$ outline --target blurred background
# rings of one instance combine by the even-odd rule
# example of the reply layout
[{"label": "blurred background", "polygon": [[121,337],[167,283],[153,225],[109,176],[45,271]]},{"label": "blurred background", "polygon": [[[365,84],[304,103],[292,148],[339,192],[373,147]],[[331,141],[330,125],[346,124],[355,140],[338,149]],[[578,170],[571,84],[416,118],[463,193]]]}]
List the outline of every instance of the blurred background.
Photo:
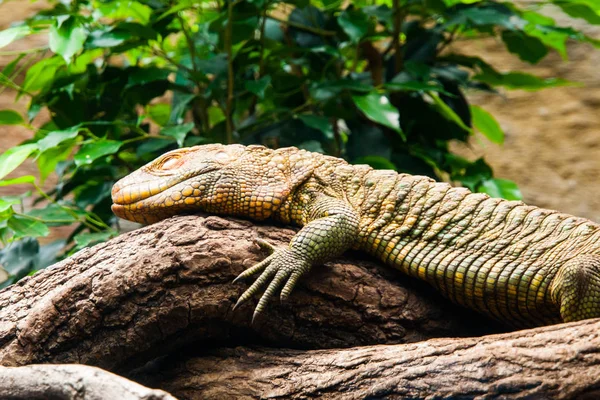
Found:
[{"label": "blurred background", "polygon": [[[401,172],[425,174],[479,191],[581,216],[600,222],[600,5],[595,1],[515,1],[506,4],[474,0],[321,2],[231,1],[89,1],[57,2],[15,0],[0,3],[0,45],[0,66],[6,79],[0,93],[0,110],[15,110],[4,115],[0,153],[27,142],[35,145],[4,181],[31,175],[39,187],[33,191],[29,179],[0,186],[6,206],[0,233],[6,246],[0,255],[0,264],[14,264],[15,255],[32,254],[9,272],[13,280],[76,250],[115,235],[119,227],[110,214],[108,193],[113,181],[170,148],[209,142],[260,143],[275,147],[294,145]],[[109,86],[120,79],[128,92],[107,95]],[[131,108],[113,110],[106,104],[122,102]]]}]

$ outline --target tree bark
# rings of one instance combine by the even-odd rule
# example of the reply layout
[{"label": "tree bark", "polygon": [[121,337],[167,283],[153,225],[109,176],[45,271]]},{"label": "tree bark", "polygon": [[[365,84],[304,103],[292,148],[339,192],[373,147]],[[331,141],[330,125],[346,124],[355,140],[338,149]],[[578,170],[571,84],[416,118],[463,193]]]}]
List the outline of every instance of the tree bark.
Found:
[{"label": "tree bark", "polygon": [[201,356],[170,360],[161,366],[161,372],[147,375],[143,378],[183,399],[230,398],[259,399],[277,398],[294,399],[318,398],[327,399],[405,399],[599,399],[600,393],[600,319],[591,320],[477,338],[436,339],[414,344],[366,346],[357,348],[309,351],[242,347],[210,351]]},{"label": "tree bark", "polygon": [[101,369],[82,365],[68,364],[64,365],[35,365],[19,367],[0,367],[0,390],[1,398],[5,400],[105,400],[113,399],[126,400],[176,400],[176,398],[161,390],[151,389]]},{"label": "tree bark", "polygon": [[232,305],[248,285],[231,283],[236,275],[266,256],[253,241],[256,236],[284,246],[295,232],[291,229],[254,225],[247,221],[214,217],[184,216],[170,219],[120,236],[107,242],[87,249],[0,292],[0,365],[15,366],[37,363],[83,363],[117,371],[124,371],[187,344],[198,346],[217,343],[223,345],[260,344],[299,348],[329,348],[381,343],[404,343],[442,336],[463,336],[477,333],[478,322],[470,324],[472,314],[463,315],[431,291],[392,270],[369,261],[349,261],[345,259],[314,269],[300,284],[286,304],[270,304],[268,312],[251,326],[250,320],[255,303],[247,304],[232,313]]},{"label": "tree bark", "polygon": [[[0,365],[15,366],[37,363],[78,363],[98,366],[137,377],[153,387],[159,386],[183,398],[223,397],[228,398],[302,398],[320,396],[326,398],[593,398],[600,395],[600,319],[485,337],[425,340],[442,336],[468,336],[496,328],[483,318],[452,305],[430,289],[383,266],[360,259],[359,254],[313,269],[285,304],[273,303],[254,325],[249,324],[254,304],[247,304],[234,312],[230,309],[247,285],[231,282],[243,270],[266,256],[253,241],[258,236],[280,246],[288,242],[294,230],[217,217],[181,216],[134,231],[79,253],[0,292]],[[267,344],[296,350],[239,347],[235,349],[205,350],[221,346],[258,346]],[[310,349],[361,346],[347,349],[314,350]],[[402,343],[397,345],[365,346],[384,343]],[[195,350],[201,355],[189,356]]]}]

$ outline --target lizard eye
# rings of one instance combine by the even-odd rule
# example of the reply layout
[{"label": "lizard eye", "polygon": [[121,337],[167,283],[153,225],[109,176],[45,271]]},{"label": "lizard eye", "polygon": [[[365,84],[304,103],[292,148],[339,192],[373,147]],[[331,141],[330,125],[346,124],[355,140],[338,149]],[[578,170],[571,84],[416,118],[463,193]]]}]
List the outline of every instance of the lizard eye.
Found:
[{"label": "lizard eye", "polygon": [[229,154],[223,151],[221,151],[215,154],[215,160],[223,162],[226,161],[228,161],[230,158]]},{"label": "lizard eye", "polygon": [[170,170],[178,168],[182,164],[180,155],[176,154],[174,154],[164,158],[160,163],[158,167],[162,170]]}]

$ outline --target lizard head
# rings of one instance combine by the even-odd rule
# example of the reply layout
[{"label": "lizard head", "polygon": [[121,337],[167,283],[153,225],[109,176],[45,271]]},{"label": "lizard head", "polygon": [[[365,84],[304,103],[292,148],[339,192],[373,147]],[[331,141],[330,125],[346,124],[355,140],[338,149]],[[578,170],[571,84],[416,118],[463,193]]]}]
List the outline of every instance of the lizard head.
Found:
[{"label": "lizard head", "polygon": [[112,211],[119,217],[141,223],[153,223],[177,214],[203,211],[218,214],[244,216],[259,220],[269,217],[281,204],[293,187],[294,176],[298,175],[298,168],[290,168],[289,159],[278,150],[273,150],[260,146],[211,144],[179,149],[166,153],[117,182],[112,189]]}]

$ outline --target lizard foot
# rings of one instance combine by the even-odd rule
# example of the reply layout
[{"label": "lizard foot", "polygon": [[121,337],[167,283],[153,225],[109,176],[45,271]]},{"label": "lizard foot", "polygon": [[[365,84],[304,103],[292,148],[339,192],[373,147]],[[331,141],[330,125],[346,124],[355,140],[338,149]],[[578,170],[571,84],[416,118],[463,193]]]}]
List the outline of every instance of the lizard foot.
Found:
[{"label": "lizard foot", "polygon": [[233,309],[247,301],[269,282],[270,282],[261,297],[255,309],[252,320],[254,321],[258,315],[265,310],[266,305],[279,289],[281,289],[280,297],[281,301],[285,301],[289,296],[301,276],[310,270],[311,263],[289,247],[283,248],[276,248],[264,240],[257,239],[257,244],[272,253],[262,261],[241,273],[234,281],[234,283],[238,281],[260,273],[259,277],[252,284],[239,298]]}]

